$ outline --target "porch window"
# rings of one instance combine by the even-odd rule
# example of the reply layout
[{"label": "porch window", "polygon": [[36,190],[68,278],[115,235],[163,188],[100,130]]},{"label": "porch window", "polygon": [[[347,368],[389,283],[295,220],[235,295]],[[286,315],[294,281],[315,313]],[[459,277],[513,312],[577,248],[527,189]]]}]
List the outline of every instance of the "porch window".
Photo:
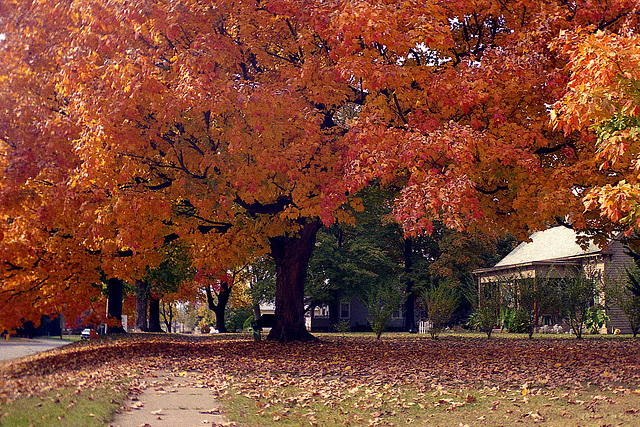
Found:
[{"label": "porch window", "polygon": [[340,305],[340,318],[343,319],[349,319],[350,317],[350,303],[346,302],[341,302]]},{"label": "porch window", "polygon": [[321,307],[316,307],[314,311],[314,316],[316,317],[323,318],[328,317],[329,313],[329,308],[326,306],[319,306]]}]

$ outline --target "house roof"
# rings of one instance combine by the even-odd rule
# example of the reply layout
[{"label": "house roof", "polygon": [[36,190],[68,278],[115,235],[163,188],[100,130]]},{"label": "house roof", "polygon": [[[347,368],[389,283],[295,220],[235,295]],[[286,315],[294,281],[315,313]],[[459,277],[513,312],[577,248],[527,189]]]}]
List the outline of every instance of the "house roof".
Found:
[{"label": "house roof", "polygon": [[578,235],[574,230],[562,226],[558,226],[546,230],[533,233],[530,237],[531,242],[523,242],[497,264],[494,268],[501,267],[553,260],[560,260],[593,254],[602,252],[600,248],[591,242],[586,250],[576,243]]}]

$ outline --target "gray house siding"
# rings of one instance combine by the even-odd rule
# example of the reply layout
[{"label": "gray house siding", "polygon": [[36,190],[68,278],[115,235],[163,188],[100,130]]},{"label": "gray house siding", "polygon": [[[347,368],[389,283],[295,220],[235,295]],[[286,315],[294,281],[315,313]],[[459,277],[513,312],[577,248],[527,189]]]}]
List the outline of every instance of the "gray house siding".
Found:
[{"label": "gray house siding", "polygon": [[[338,305],[338,322],[347,321],[352,331],[367,331],[371,330],[370,322],[368,316],[368,310],[365,304],[356,296],[347,301],[341,301]],[[328,307],[319,307],[314,310],[313,316],[308,316],[306,321],[308,329],[312,331],[330,331],[334,329],[334,325],[330,325],[330,318],[328,314]],[[387,330],[401,330],[404,326],[404,316],[400,306],[399,308],[392,316],[387,326]]]},{"label": "gray house siding", "polygon": [[[627,274],[627,270],[633,267],[633,259],[625,253],[626,249],[619,241],[613,241],[605,251],[609,258],[605,269],[604,280],[608,280],[617,281],[624,280]],[[620,330],[623,333],[631,333],[631,329],[627,317],[615,302],[610,299],[607,299],[605,294],[604,298],[608,313],[611,320],[607,326],[610,331]]]}]

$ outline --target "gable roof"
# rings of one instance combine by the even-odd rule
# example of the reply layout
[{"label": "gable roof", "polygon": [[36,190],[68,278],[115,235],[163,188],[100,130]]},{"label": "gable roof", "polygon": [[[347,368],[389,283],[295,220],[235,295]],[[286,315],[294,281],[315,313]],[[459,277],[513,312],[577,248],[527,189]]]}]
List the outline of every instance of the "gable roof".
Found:
[{"label": "gable roof", "polygon": [[601,252],[600,248],[591,242],[586,250],[576,243],[578,234],[573,230],[562,226],[558,226],[546,230],[533,233],[530,237],[531,242],[523,242],[504,258],[494,267],[501,267],[535,262],[573,258]]}]

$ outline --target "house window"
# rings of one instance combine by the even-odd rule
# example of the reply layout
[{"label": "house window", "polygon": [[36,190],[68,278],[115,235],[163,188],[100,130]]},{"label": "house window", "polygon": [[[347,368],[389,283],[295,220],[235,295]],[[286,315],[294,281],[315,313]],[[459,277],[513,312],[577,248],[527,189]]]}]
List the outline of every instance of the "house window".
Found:
[{"label": "house window", "polygon": [[393,312],[391,317],[395,319],[403,319],[404,317],[404,313],[402,309],[403,308],[399,308],[399,309]]},{"label": "house window", "polygon": [[340,305],[340,318],[343,319],[349,319],[350,317],[350,303],[346,302],[341,302]]}]

